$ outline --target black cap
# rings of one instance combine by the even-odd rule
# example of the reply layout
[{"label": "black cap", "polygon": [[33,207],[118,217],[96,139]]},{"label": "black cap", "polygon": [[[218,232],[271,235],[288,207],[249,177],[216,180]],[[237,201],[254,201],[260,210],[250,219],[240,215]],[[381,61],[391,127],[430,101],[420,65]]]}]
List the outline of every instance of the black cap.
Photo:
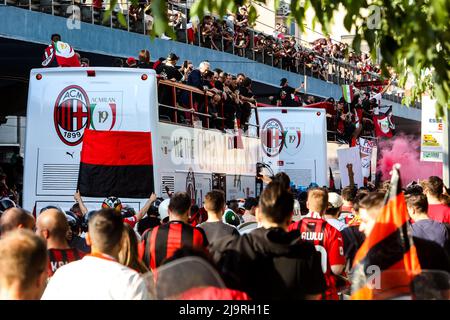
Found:
[{"label": "black cap", "polygon": [[280,86],[282,86],[286,84],[288,82],[287,78],[282,78],[280,81]]},{"label": "black cap", "polygon": [[179,57],[174,53],[169,53],[168,58],[167,56],[167,60],[172,60],[170,61],[179,60]]}]

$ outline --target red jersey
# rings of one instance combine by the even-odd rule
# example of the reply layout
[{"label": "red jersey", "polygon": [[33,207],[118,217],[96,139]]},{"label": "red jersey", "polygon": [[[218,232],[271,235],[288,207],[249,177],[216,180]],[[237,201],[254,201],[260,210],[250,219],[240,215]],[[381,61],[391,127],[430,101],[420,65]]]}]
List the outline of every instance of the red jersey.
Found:
[{"label": "red jersey", "polygon": [[129,225],[133,228],[134,228],[138,221],[136,215],[133,215],[135,216],[125,218],[123,219],[124,223],[130,224]]},{"label": "red jersey", "polygon": [[177,250],[183,247],[189,247],[197,249],[204,249],[208,244],[204,231],[200,229],[179,221],[171,221],[167,223],[148,230],[143,233],[141,242],[139,246],[139,256],[147,267],[154,270],[161,265],[164,260],[171,257]]},{"label": "red jersey", "polygon": [[450,207],[444,204],[429,204],[428,207],[428,215],[430,219],[443,223],[445,223],[450,224]]},{"label": "red jersey", "polygon": [[343,243],[343,239],[340,232],[321,218],[309,214],[300,220],[296,222],[289,227],[289,231],[296,230],[300,231],[302,240],[307,241],[315,245],[316,250],[321,254],[322,267],[327,285],[327,289],[325,295],[325,299],[330,300],[337,300],[338,298],[336,284],[336,279],[331,270],[331,265],[345,265],[345,260]]},{"label": "red jersey", "polygon": [[48,249],[49,258],[48,269],[48,276],[51,277],[55,272],[59,268],[64,265],[74,261],[79,260],[84,257],[85,253],[77,249],[73,248],[67,249]]}]

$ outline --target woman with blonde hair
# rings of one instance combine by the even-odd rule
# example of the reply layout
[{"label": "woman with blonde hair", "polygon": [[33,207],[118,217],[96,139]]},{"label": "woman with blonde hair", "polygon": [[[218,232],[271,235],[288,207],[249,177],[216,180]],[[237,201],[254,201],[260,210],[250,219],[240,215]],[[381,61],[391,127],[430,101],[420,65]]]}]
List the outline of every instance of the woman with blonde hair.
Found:
[{"label": "woman with blonde hair", "polygon": [[141,274],[149,273],[149,271],[143,263],[139,260],[138,255],[138,240],[135,232],[129,224],[125,223],[124,225],[124,229],[122,241],[122,247],[119,253],[118,262],[136,271]]}]

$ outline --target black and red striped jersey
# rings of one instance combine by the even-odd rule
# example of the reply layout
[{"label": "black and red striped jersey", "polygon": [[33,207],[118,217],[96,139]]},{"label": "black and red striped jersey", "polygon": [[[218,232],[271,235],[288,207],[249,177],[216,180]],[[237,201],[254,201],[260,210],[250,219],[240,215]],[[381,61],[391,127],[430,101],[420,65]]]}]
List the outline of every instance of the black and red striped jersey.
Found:
[{"label": "black and red striped jersey", "polygon": [[81,251],[77,249],[73,248],[63,249],[55,249],[51,248],[53,249],[48,249],[49,258],[48,271],[48,276],[51,277],[55,272],[59,268],[64,265],[74,261],[80,260],[86,254]]},{"label": "black and red striped jersey", "polygon": [[169,258],[179,249],[185,247],[189,247],[197,249],[205,249],[208,245],[207,239],[203,230],[200,229],[180,221],[171,221],[167,223],[148,230],[144,232],[139,248],[139,255],[146,266],[153,270],[160,266],[165,259]]}]

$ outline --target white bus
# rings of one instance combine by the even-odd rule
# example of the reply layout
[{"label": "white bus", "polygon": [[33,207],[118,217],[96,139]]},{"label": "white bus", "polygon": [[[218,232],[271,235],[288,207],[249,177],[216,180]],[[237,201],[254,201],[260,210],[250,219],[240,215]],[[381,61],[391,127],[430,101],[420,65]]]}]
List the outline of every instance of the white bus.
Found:
[{"label": "white bus", "polygon": [[261,150],[261,156],[264,162],[275,175],[278,172],[284,172],[289,175],[292,182],[297,186],[302,186],[307,187],[312,181],[320,186],[328,186],[327,145],[326,109],[321,108],[276,107],[258,107],[258,114],[260,126]]},{"label": "white bus", "polygon": [[[212,189],[224,189],[228,200],[243,197],[255,196],[256,180],[256,163],[260,160],[258,130],[249,130],[254,135],[242,137],[242,148],[235,148],[235,135],[210,128],[211,117],[205,113],[194,112],[194,99],[207,99],[203,91],[170,81],[158,80],[154,70],[144,69],[110,68],[97,67],[93,68],[61,68],[33,69],[30,74],[30,82],[28,99],[25,150],[24,188],[23,207],[38,213],[45,206],[56,205],[67,211],[73,204],[77,186],[84,129],[107,131],[151,131],[155,194],[166,198],[170,192],[187,190],[196,204],[202,206],[204,194]],[[169,99],[173,105],[163,105],[158,103],[158,88],[161,84],[167,86],[174,95]],[[99,209],[104,198],[82,197],[89,210]],[[121,198],[123,203],[139,210],[147,199]],[[180,91],[186,91],[189,97],[188,109],[182,109],[176,98]],[[257,127],[256,109],[253,109],[250,124],[253,129]],[[176,119],[181,113],[192,122],[182,124]],[[173,117],[160,117],[159,113],[162,108],[168,109],[163,114],[173,113]],[[193,126],[195,117],[203,119],[203,126]],[[104,197],[115,195],[105,193]],[[224,120],[220,117],[214,121]]]}]

